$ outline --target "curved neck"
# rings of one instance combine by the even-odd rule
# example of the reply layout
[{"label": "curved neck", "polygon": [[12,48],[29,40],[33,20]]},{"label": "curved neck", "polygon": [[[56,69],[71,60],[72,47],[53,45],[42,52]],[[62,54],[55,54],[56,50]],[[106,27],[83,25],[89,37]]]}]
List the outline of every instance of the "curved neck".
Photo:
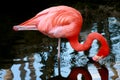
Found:
[{"label": "curved neck", "polygon": [[108,55],[109,51],[109,47],[107,42],[105,38],[100,34],[96,32],[93,32],[89,34],[86,40],[83,44],[79,43],[78,38],[77,36],[71,37],[73,38],[68,38],[69,41],[73,49],[75,49],[77,51],[84,51],[89,49],[94,39],[95,40],[96,39],[100,42],[101,46],[97,54],[97,56],[103,56],[104,57]]},{"label": "curved neck", "polygon": [[70,44],[74,50],[75,49],[77,51],[84,51],[89,49],[92,43],[93,39],[88,36],[85,42],[84,40],[84,43],[80,43],[78,37],[79,36],[76,36],[68,39],[70,43]]}]

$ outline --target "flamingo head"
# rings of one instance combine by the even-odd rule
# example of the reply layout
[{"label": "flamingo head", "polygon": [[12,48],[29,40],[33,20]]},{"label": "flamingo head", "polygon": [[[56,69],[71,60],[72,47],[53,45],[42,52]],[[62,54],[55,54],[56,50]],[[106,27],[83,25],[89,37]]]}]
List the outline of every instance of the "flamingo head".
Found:
[{"label": "flamingo head", "polygon": [[96,55],[92,57],[93,61],[99,62],[98,61],[104,58],[102,57],[104,56],[100,56]]},{"label": "flamingo head", "polygon": [[89,60],[89,62],[94,63],[94,62],[98,62],[99,60],[103,59],[103,56],[98,56],[96,55],[92,57],[87,57]]}]

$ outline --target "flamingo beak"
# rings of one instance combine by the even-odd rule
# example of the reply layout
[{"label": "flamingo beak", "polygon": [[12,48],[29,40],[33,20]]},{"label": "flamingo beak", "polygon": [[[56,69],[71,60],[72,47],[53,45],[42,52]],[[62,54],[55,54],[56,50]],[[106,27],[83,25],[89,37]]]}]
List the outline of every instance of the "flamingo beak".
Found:
[{"label": "flamingo beak", "polygon": [[13,26],[13,30],[17,31],[30,30],[38,30],[36,26],[35,25],[23,26],[25,25],[20,26],[22,25],[15,25],[17,26]]},{"label": "flamingo beak", "polygon": [[103,58],[103,56],[98,56],[96,55],[92,57],[93,61],[96,61],[97,62]]}]

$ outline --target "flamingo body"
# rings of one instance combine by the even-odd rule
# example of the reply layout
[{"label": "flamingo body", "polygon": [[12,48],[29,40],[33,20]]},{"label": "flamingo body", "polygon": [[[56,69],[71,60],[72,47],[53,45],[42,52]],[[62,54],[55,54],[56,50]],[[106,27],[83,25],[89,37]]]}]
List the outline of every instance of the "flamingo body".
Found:
[{"label": "flamingo body", "polygon": [[77,35],[78,37],[81,28],[82,22],[82,17],[80,13],[76,10],[73,8],[66,6],[58,6],[56,7],[51,7],[42,11],[39,13],[34,17],[22,23],[18,26],[19,25],[15,26],[14,25],[14,30],[22,30],[21,26],[22,27],[25,27],[23,28],[24,30],[26,26],[26,30],[35,29],[39,30],[39,31],[48,36],[54,38],[65,38]]},{"label": "flamingo body", "polygon": [[96,32],[90,33],[87,38],[85,42],[83,43],[85,44],[80,44],[78,38],[82,25],[83,20],[82,19],[81,13],[77,10],[71,7],[62,5],[63,6],[56,6],[48,8],[38,13],[37,15],[30,19],[20,24],[13,27],[13,29],[17,31],[22,30],[38,30],[42,33],[50,37],[55,38],[67,38],[71,45],[73,49],[75,49],[77,51],[83,51],[89,49],[91,45],[93,40],[96,39],[101,43],[101,47],[100,48],[96,54],[93,58],[94,61],[98,61],[98,60],[107,56],[108,56],[109,52],[109,47],[107,42],[105,38],[100,34]]}]

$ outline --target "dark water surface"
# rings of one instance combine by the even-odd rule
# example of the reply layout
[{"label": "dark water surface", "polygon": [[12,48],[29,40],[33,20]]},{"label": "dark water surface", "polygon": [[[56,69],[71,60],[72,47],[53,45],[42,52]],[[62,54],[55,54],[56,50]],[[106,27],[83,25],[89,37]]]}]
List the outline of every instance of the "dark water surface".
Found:
[{"label": "dark water surface", "polygon": [[[12,57],[4,58],[2,57],[0,61],[0,80],[46,80],[53,77],[58,76],[57,49],[57,39],[52,39],[43,35],[38,32],[31,31],[27,31],[23,32],[18,32],[16,33],[20,35],[16,35],[19,37],[25,33],[30,34],[28,35],[34,38],[31,38],[34,40],[30,41],[27,37],[28,36],[27,34],[25,38],[22,38],[18,40],[16,40],[16,44],[12,47],[14,56]],[[99,46],[96,40],[94,40],[92,45],[89,51],[83,52],[77,52],[72,49],[69,43],[66,39],[62,39],[61,48],[61,73],[62,77],[68,77],[73,68],[78,68],[78,67],[82,70],[87,69],[87,71],[91,74],[92,80],[102,80],[101,78],[102,76],[103,80],[107,77],[108,77],[108,80],[120,80],[120,26],[119,19],[117,19],[114,17],[109,17],[108,19],[108,23],[110,35],[111,45],[111,51],[110,55],[106,58],[100,61],[98,62],[100,63],[88,63],[89,59],[88,61],[87,56],[92,56],[96,53]],[[92,26],[91,32],[95,32],[98,31],[97,28],[97,23],[93,23],[93,28]],[[78,80],[82,80],[83,78],[81,74],[78,75]],[[82,32],[81,32],[81,34],[86,34]],[[34,35],[30,35],[31,33]],[[41,36],[37,36],[38,34]],[[41,38],[39,39],[38,37],[39,37]]]}]

